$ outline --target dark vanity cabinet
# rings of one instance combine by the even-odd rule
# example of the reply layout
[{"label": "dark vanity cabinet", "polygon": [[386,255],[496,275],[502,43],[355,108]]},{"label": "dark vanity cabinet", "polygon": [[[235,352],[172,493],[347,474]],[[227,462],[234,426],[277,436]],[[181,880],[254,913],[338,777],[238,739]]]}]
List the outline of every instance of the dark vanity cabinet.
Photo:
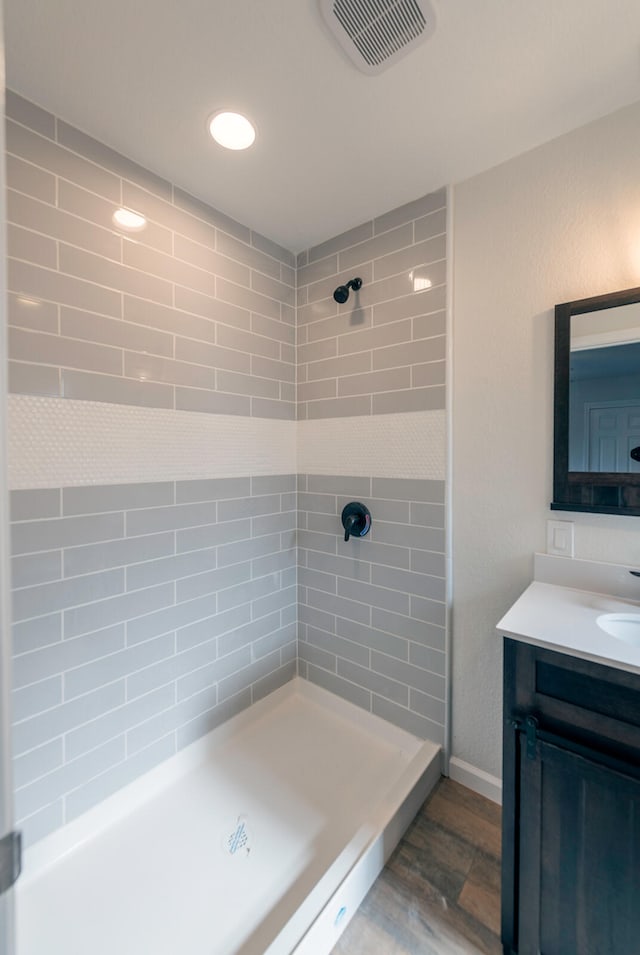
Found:
[{"label": "dark vanity cabinet", "polygon": [[640,676],[506,638],[504,664],[504,714],[502,940],[505,955],[625,955],[640,953]]}]

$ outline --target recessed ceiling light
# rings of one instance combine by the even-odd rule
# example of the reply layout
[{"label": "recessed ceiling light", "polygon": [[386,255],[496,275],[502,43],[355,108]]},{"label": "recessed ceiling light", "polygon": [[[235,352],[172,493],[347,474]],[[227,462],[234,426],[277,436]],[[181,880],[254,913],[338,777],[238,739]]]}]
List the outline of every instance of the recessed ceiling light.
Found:
[{"label": "recessed ceiling light", "polygon": [[255,140],[256,132],[251,122],[244,116],[238,113],[227,111],[219,111],[209,119],[209,131],[214,140],[227,149],[236,150],[242,150],[251,146]]},{"label": "recessed ceiling light", "polygon": [[146,227],[147,221],[145,217],[128,209],[122,208],[115,211],[112,218],[115,224],[119,227],[128,231],[140,231]]}]

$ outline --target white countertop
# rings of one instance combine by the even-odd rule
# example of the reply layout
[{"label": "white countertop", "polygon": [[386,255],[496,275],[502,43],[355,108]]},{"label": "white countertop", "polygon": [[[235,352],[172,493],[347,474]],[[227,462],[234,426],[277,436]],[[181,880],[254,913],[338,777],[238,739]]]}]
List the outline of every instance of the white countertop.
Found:
[{"label": "white countertop", "polygon": [[640,603],[632,600],[534,580],[495,627],[500,634],[531,644],[640,674],[640,648],[634,647],[605,633],[596,623],[598,615],[608,613],[640,612]]}]

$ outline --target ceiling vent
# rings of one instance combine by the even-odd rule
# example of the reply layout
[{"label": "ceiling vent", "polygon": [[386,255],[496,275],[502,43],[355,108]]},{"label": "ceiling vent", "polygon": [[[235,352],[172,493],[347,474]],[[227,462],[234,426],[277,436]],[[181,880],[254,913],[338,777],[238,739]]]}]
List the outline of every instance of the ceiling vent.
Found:
[{"label": "ceiling vent", "polygon": [[365,74],[378,74],[430,37],[435,28],[435,16],[430,0],[319,0],[320,9],[331,31],[354,64]]}]

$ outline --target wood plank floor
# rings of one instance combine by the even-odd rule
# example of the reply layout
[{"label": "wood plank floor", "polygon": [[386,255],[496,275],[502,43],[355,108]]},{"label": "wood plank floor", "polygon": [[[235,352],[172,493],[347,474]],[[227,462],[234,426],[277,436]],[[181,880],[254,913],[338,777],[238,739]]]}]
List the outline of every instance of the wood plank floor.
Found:
[{"label": "wood plank floor", "polygon": [[496,955],[503,955],[499,939],[500,923],[500,871],[501,811],[499,806],[448,779],[442,779],[418,814],[336,946],[331,955]]}]

